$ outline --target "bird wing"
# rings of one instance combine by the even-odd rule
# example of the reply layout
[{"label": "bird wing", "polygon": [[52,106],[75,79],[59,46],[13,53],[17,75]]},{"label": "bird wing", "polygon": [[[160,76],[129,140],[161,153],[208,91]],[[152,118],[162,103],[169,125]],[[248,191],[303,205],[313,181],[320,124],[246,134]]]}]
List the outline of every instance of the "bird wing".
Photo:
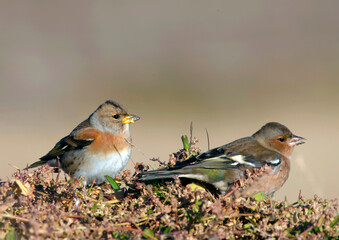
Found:
[{"label": "bird wing", "polygon": [[281,163],[281,155],[277,152],[271,150],[264,147],[259,143],[252,137],[246,137],[235,141],[217,148],[207,151],[197,156],[196,158],[203,162],[215,160],[224,162],[228,167],[234,166],[250,168],[258,168],[264,166],[265,164],[272,165],[277,165]]},{"label": "bird wing", "polygon": [[67,152],[82,149],[89,145],[97,138],[99,134],[98,130],[91,127],[87,127],[89,124],[85,121],[78,126],[67,136],[61,139],[47,154],[40,158],[40,160],[32,164],[27,168],[32,168],[37,167],[46,163],[51,160],[55,159],[58,157],[60,157]]},{"label": "bird wing", "polygon": [[[149,180],[167,178],[172,178],[175,176],[193,178],[209,182],[208,179],[215,178],[222,178],[227,181],[230,182],[242,176],[244,171],[249,168],[258,168],[262,167],[266,164],[273,165],[279,165],[281,162],[281,157],[279,153],[270,150],[263,147],[250,137],[246,138],[240,139],[226,145],[209,150],[197,156],[191,158],[185,161],[179,162],[174,166],[170,168],[160,169],[149,171],[142,174],[141,180],[145,181]],[[207,177],[203,175],[208,175]]]},{"label": "bird wing", "polygon": [[50,160],[62,155],[67,152],[84,148],[90,144],[95,140],[93,139],[79,139],[75,138],[78,136],[74,135],[70,135],[63,138],[55,145],[53,149],[49,151],[46,155],[40,158],[42,160]]}]

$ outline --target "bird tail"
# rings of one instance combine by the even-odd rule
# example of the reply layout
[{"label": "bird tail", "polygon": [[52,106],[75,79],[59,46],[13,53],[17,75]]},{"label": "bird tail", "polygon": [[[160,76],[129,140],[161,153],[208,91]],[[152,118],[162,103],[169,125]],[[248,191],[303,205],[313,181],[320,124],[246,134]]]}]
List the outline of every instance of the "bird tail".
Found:
[{"label": "bird tail", "polygon": [[162,179],[167,179],[174,178],[174,176],[180,176],[182,173],[180,171],[165,169],[161,169],[157,170],[154,170],[142,173],[140,178],[139,179],[139,180],[144,181],[148,181]]},{"label": "bird tail", "polygon": [[49,161],[44,160],[40,160],[36,162],[35,162],[28,166],[29,167],[24,168],[24,170],[29,170],[27,169],[38,167],[43,165],[47,163]]}]

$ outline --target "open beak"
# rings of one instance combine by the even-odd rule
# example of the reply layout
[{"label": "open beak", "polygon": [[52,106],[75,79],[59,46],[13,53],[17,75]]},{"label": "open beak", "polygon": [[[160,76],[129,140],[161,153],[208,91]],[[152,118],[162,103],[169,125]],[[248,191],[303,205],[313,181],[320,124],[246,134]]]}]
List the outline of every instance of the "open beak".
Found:
[{"label": "open beak", "polygon": [[123,120],[123,124],[135,123],[133,122],[136,121],[140,119],[140,117],[135,115],[134,115],[130,114],[132,115],[127,115]]},{"label": "open beak", "polygon": [[294,135],[293,135],[290,141],[289,140],[289,145],[291,146],[295,146],[305,143],[305,141],[306,139],[302,137]]}]

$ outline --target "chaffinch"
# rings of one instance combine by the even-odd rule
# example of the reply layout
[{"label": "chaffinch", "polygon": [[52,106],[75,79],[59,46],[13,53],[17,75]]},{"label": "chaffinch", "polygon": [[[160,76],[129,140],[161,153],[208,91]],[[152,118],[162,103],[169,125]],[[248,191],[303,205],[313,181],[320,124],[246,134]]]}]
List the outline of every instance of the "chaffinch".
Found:
[{"label": "chaffinch", "polygon": [[209,150],[189,159],[185,161],[179,162],[171,168],[161,169],[145,172],[140,179],[143,181],[147,181],[155,179],[161,179],[172,178],[177,175],[180,178],[192,179],[204,182],[212,185],[223,194],[230,192],[237,180],[246,180],[248,170],[262,169],[264,171],[247,184],[240,189],[240,196],[251,196],[260,192],[266,195],[271,195],[283,185],[289,176],[291,155],[295,146],[304,143],[304,138],[293,135],[289,129],[280,123],[274,122],[269,122],[251,136],[239,139],[225,145]]},{"label": "chaffinch", "polygon": [[73,177],[83,176],[86,184],[91,184],[95,178],[96,184],[100,184],[106,181],[104,174],[114,177],[125,167],[130,157],[131,151],[131,138],[129,128],[129,123],[139,120],[138,116],[127,113],[126,109],[116,101],[108,100],[99,106],[86,120],[82,122],[67,136],[63,138],[44,156],[38,161],[30,165],[28,168],[32,168],[37,167],[46,163],[53,167],[58,167],[58,159],[60,162],[60,166],[65,172]]}]

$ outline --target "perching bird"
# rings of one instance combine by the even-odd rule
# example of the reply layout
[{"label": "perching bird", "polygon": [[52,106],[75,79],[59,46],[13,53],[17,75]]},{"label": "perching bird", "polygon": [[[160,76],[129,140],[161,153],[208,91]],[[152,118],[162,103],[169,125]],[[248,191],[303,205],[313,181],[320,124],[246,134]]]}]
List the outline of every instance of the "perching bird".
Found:
[{"label": "perching bird", "polygon": [[278,190],[286,181],[289,175],[291,154],[295,146],[304,143],[304,138],[293,135],[289,129],[280,123],[275,122],[271,122],[266,124],[259,130],[251,136],[239,139],[225,145],[210,150],[200,154],[185,161],[179,162],[174,167],[144,172],[140,179],[142,181],[147,181],[157,179],[161,179],[172,178],[177,175],[180,178],[192,179],[207,183],[212,185],[223,194],[230,192],[235,181],[239,179],[244,180],[246,169],[261,168],[266,165],[270,166],[248,185],[241,189],[241,196],[251,196],[260,192],[269,195]]},{"label": "perching bird", "polygon": [[44,156],[38,161],[30,165],[28,168],[32,168],[37,167],[46,163],[53,167],[58,167],[58,161],[60,161],[60,166],[62,170],[73,177],[84,176],[85,183],[90,184],[95,180],[95,184],[100,184],[106,181],[105,174],[114,177],[125,167],[130,157],[131,151],[131,139],[129,127],[129,123],[139,120],[139,116],[128,114],[126,109],[117,102],[112,100],[108,100],[99,106],[86,120],[81,123],[67,136],[63,138]]}]

